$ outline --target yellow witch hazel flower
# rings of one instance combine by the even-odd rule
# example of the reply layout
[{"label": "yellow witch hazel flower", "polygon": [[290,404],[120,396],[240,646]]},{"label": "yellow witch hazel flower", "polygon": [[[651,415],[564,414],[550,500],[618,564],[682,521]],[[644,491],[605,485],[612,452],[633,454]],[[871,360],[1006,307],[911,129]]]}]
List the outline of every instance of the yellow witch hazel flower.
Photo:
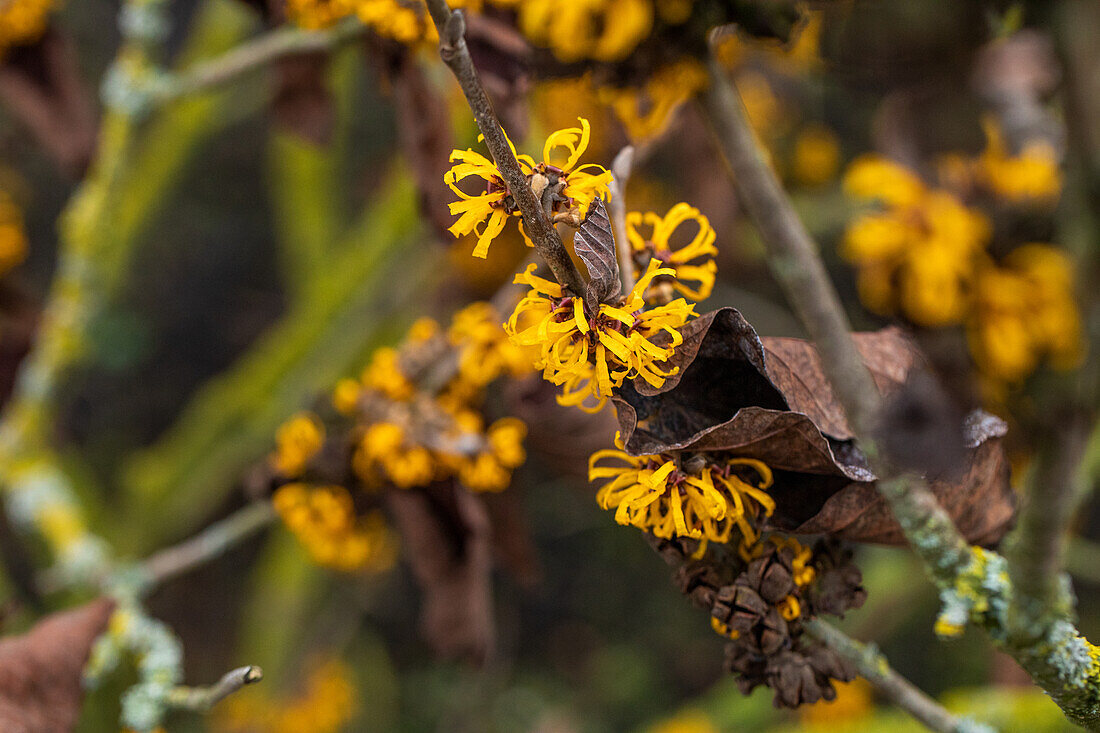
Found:
[{"label": "yellow witch hazel flower", "polygon": [[458,480],[470,490],[481,492],[498,492],[507,488],[511,482],[512,471],[526,461],[526,453],[523,447],[523,441],[527,433],[526,425],[522,421],[515,418],[504,418],[492,424],[486,434],[487,449],[472,458],[461,461],[458,473]]},{"label": "yellow witch hazel flower", "polygon": [[877,155],[866,155],[853,162],[844,178],[844,188],[850,196],[878,201],[883,209],[861,215],[849,225],[841,245],[841,256],[858,266],[857,285],[861,299],[870,310],[884,314],[900,311],[917,325],[935,327],[960,323],[966,314],[977,254],[981,254],[991,232],[990,224],[984,215],[965,206],[948,191],[927,188],[919,178],[904,168]]},{"label": "yellow witch hazel flower", "polygon": [[656,277],[675,275],[675,270],[663,267],[654,259],[630,293],[617,304],[587,303],[579,296],[565,296],[560,285],[534,275],[534,264],[515,277],[516,284],[528,284],[532,290],[517,305],[505,328],[516,343],[523,346],[537,345],[541,350],[537,367],[542,369],[544,378],[565,388],[557,400],[561,404],[578,406],[591,413],[601,409],[613,390],[629,378],[639,377],[658,388],[677,368],[666,369],[661,366],[684,340],[677,330],[694,314],[694,307],[681,298],[664,305],[645,310],[644,294]]},{"label": "yellow witch hazel flower", "polygon": [[697,60],[684,59],[657,71],[649,78],[642,89],[607,87],[602,87],[597,91],[601,101],[609,106],[622,123],[631,139],[637,141],[649,140],[658,136],[669,126],[676,111],[707,83],[706,70]]},{"label": "yellow witch hazel flower", "polygon": [[373,352],[371,360],[362,372],[360,379],[364,387],[379,392],[391,400],[402,401],[410,399],[415,392],[415,387],[402,372],[398,350],[390,347],[380,347]]},{"label": "yellow witch hazel flower", "polygon": [[286,14],[291,22],[304,29],[315,30],[327,28],[347,17],[356,16],[377,35],[408,45],[414,45],[424,41],[434,42],[437,38],[434,26],[429,17],[424,3],[420,0],[286,0]]},{"label": "yellow witch hazel flower", "polygon": [[798,183],[812,187],[819,187],[831,181],[837,173],[841,154],[839,141],[836,134],[826,126],[818,124],[809,124],[800,131],[794,145],[791,174]]},{"label": "yellow witch hazel flower", "polygon": [[[407,45],[414,45],[420,42],[435,42],[438,38],[434,25],[428,16],[426,8],[422,0],[351,0],[356,14],[362,22],[379,35]],[[450,3],[455,7],[459,3]]]},{"label": "yellow witch hazel flower", "polygon": [[[530,155],[515,155],[533,190],[555,222],[564,221],[576,226],[584,219],[593,200],[608,195],[612,174],[600,165],[579,163],[588,147],[591,135],[588,119],[578,118],[581,126],[556,131],[547,138],[543,151],[542,161],[537,163]],[[509,216],[521,216],[514,200],[495,164],[479,152],[453,150],[450,159],[455,165],[444,175],[444,181],[460,199],[450,204],[450,213],[460,217],[448,230],[457,238],[473,233],[479,238],[472,255],[484,258],[493,239],[501,233]],[[484,192],[473,194],[465,193],[457,184],[471,177],[482,180],[485,184]]]},{"label": "yellow witch hazel flower", "polygon": [[[597,492],[597,501],[602,508],[615,511],[615,519],[620,524],[633,526],[663,538],[684,537],[723,543],[730,542],[734,526],[738,528],[743,544],[750,545],[758,540],[759,532],[754,523],[760,515],[770,516],[775,508],[775,501],[767,492],[773,481],[772,472],[766,464],[755,459],[735,458],[714,462],[700,462],[700,466],[689,468],[664,454],[633,456],[625,452],[621,439],[616,435],[617,448],[596,451],[589,459],[589,480],[612,479]],[[599,465],[608,458],[623,465]]]},{"label": "yellow witch hazel flower", "polygon": [[0,189],[0,275],[19,264],[25,259],[27,252],[27,238],[24,226],[23,213],[9,194]]},{"label": "yellow witch hazel flower", "polygon": [[276,449],[269,459],[271,466],[282,475],[288,478],[296,478],[302,474],[309,462],[322,448],[325,437],[325,428],[316,416],[310,413],[299,413],[280,426],[276,434]]},{"label": "yellow witch hazel flower", "polygon": [[478,301],[467,306],[454,314],[447,336],[451,344],[459,349],[459,379],[470,386],[483,387],[502,375],[520,377],[530,373],[537,358],[537,352],[513,344],[501,326],[501,316],[490,302]]},{"label": "yellow witch hazel flower", "polygon": [[[678,203],[663,217],[651,212],[629,212],[626,216],[626,233],[636,265],[640,270],[655,260],[664,268],[672,270],[674,274],[655,277],[645,296],[647,301],[668,303],[671,299],[673,290],[693,300],[702,300],[710,296],[715,281],[716,267],[713,257],[718,254],[714,243],[716,235],[707,218],[696,208],[684,203]],[[671,240],[680,227],[691,222],[698,226],[694,236],[685,246],[674,249]],[[648,237],[642,234],[641,227],[649,227]],[[687,283],[697,283],[691,288]]]},{"label": "yellow witch hazel flower", "polygon": [[428,485],[438,474],[437,462],[428,449],[411,441],[404,428],[396,424],[388,422],[379,422],[370,426],[366,431],[353,458],[353,468],[359,477],[369,486],[375,485],[386,478],[399,488],[409,488]]},{"label": "yellow witch hazel flower", "polygon": [[989,263],[980,269],[977,280],[974,314],[968,328],[971,350],[979,367],[985,375],[1007,383],[1018,382],[1033,372],[1043,358],[1048,356],[1054,369],[1068,369],[1078,366],[1085,353],[1080,314],[1074,298],[1073,265],[1065,253],[1050,245],[1028,244],[1014,249],[1005,259],[1003,268]]},{"label": "yellow witch hazel flower", "polygon": [[230,697],[216,708],[214,729],[223,733],[296,733],[303,730],[312,733],[338,733],[344,730],[355,715],[359,706],[352,670],[336,657],[313,659],[303,687],[296,696],[283,699],[273,699],[266,696],[262,690],[253,688]]},{"label": "yellow witch hazel flower", "polygon": [[316,30],[329,27],[342,19],[351,15],[355,9],[352,0],[286,0],[286,15],[291,22],[300,27],[309,30]]},{"label": "yellow witch hazel flower", "polygon": [[324,486],[311,486],[299,483],[282,485],[273,495],[273,506],[289,530],[294,534],[317,564],[346,572],[367,568],[374,571],[382,571],[392,566],[396,559],[396,539],[381,513],[376,510],[363,517],[357,516],[351,495],[344,487],[336,485]]},{"label": "yellow witch hazel flower", "polygon": [[570,0],[566,2],[552,2],[548,0],[528,0],[519,7],[519,25],[523,33],[533,44],[549,48],[561,62],[571,63],[587,59],[608,62],[619,61],[629,55],[649,34],[653,26],[654,8],[652,0]]},{"label": "yellow witch hazel flower", "polygon": [[1009,151],[999,127],[991,116],[982,121],[988,145],[976,161],[977,176],[994,194],[1013,203],[1054,203],[1061,192],[1062,179],[1057,152],[1049,142],[1042,140],[1033,140],[1026,142],[1015,156]]}]

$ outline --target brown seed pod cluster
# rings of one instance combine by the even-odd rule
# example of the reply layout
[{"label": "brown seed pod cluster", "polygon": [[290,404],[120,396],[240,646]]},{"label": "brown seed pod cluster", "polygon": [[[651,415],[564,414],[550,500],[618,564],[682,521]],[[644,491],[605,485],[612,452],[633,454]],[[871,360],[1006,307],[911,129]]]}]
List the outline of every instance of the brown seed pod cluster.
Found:
[{"label": "brown seed pod cluster", "polygon": [[739,687],[745,694],[761,684],[774,690],[776,707],[793,707],[835,697],[832,681],[849,681],[855,677],[855,670],[831,650],[804,635],[803,620],[820,614],[841,615],[849,609],[859,607],[865,599],[860,571],[851,561],[851,555],[834,540],[821,540],[813,546],[811,563],[806,564],[797,544],[789,541],[774,545],[749,563],[733,584],[718,589],[711,614],[731,638],[726,650],[726,669],[737,675]]},{"label": "brown seed pod cluster", "polygon": [[676,568],[674,583],[697,606],[711,613],[714,629],[730,639],[726,649],[726,669],[737,676],[740,689],[746,694],[761,684],[774,690],[773,702],[778,707],[790,707],[836,697],[832,682],[853,680],[857,672],[831,650],[804,634],[804,620],[820,615],[840,616],[851,609],[860,607],[866,598],[859,569],[852,562],[851,552],[837,540],[826,538],[817,541],[810,550],[791,538],[773,536],[759,544],[748,562],[723,547],[711,547],[700,553],[697,543],[690,540],[650,540],[661,556]]}]

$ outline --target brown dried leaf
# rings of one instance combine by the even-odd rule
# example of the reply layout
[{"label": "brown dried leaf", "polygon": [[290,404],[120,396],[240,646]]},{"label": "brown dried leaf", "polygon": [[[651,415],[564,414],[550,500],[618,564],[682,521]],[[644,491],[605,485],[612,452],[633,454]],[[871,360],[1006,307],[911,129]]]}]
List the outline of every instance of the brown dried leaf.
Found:
[{"label": "brown dried leaf", "polygon": [[577,255],[585,264],[590,278],[586,287],[585,301],[590,304],[610,302],[620,294],[621,287],[614,234],[602,200],[597,198],[591,206],[586,218],[574,235],[574,248]]},{"label": "brown dried leaf", "polygon": [[[845,415],[824,374],[818,353],[812,343],[801,339],[790,338],[762,337],[768,376],[784,396],[792,411],[806,414],[824,434],[839,440],[847,440],[853,437]],[[853,334],[853,340],[878,389],[885,395],[893,391],[905,383],[907,375],[920,358],[914,343],[897,328],[889,328],[878,332]]]},{"label": "brown dried leaf", "polygon": [[527,109],[527,96],[532,86],[531,75],[531,48],[514,24],[494,17],[487,13],[467,15],[466,39],[471,58],[480,75],[484,87],[503,126],[514,140],[524,139],[528,129]]},{"label": "brown dried leaf", "polygon": [[81,176],[90,161],[96,140],[98,123],[92,98],[84,83],[72,41],[67,35],[51,26],[37,43],[12,49],[0,64],[0,101],[27,127],[64,173],[75,178]]},{"label": "brown dried leaf", "polygon": [[402,536],[406,555],[424,595],[421,624],[425,637],[438,653],[445,656],[465,658],[476,664],[483,664],[491,655],[494,639],[494,627],[491,596],[491,543],[489,519],[481,500],[450,482],[418,490],[392,490],[386,493],[386,501]]},{"label": "brown dried leaf", "polygon": [[99,599],[76,609],[55,613],[43,619],[24,635],[0,639],[0,729],[7,733],[66,733],[74,728],[78,719],[83,696],[81,677],[93,642],[106,626],[113,604],[109,599]]},{"label": "brown dried leaf", "polygon": [[282,130],[318,145],[326,145],[330,142],[335,126],[335,107],[327,82],[328,53],[322,51],[285,56],[277,60],[275,64],[277,82],[275,94],[271,104],[272,113],[277,124]]},{"label": "brown dried leaf", "polygon": [[[968,541],[980,545],[995,544],[1011,526],[1015,511],[1015,496],[1009,484],[1009,467],[1002,443],[1006,428],[1003,422],[985,413],[976,413],[968,427],[966,438],[969,455],[968,468],[964,475],[952,481],[941,480],[929,482],[931,490]],[[829,497],[814,516],[797,526],[786,526],[785,530],[800,534],[829,533],[842,538],[872,543],[897,545],[905,542],[901,529],[886,504],[872,483],[852,483]]]},{"label": "brown dried leaf", "polygon": [[447,104],[425,75],[415,53],[401,44],[386,44],[381,51],[385,56],[386,71],[392,90],[394,107],[396,111],[398,138],[405,158],[413,173],[419,194],[422,211],[442,237],[453,221],[447,212],[451,194],[448,188],[440,184],[449,166],[448,160],[454,144]]},{"label": "brown dried leaf", "polygon": [[[875,478],[854,442],[846,420],[820,368],[820,360],[812,344],[794,339],[759,339],[750,325],[734,309],[722,309],[697,319],[683,328],[684,342],[670,361],[680,372],[656,390],[640,380],[625,385],[615,400],[622,437],[629,452],[644,454],[687,450],[731,453],[765,461],[775,472],[775,484],[770,490],[778,505],[769,527],[799,533],[831,533],[855,541],[895,544],[904,541],[888,508],[873,486]],[[1010,526],[1015,507],[1001,441],[1005,424],[991,416],[977,416],[967,428],[964,475],[953,480],[933,481],[932,488],[969,542],[995,543]],[[895,393],[924,362],[912,342],[896,329],[853,336],[878,388],[886,394]]]}]

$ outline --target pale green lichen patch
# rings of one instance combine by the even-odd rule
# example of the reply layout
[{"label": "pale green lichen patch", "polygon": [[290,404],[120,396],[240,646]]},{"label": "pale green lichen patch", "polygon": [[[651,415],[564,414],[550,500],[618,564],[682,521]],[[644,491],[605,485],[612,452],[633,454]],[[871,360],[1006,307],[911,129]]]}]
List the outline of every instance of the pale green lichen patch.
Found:
[{"label": "pale green lichen patch", "polygon": [[971,550],[969,562],[957,576],[953,585],[942,590],[940,596],[942,607],[935,625],[935,632],[942,637],[952,637],[961,634],[969,621],[978,624],[994,632],[1003,627],[1011,586],[1005,559],[998,554],[975,546]]},{"label": "pale green lichen patch", "polygon": [[173,689],[181,683],[182,649],[180,641],[165,624],[148,616],[138,604],[123,603],[113,613],[106,632],[95,643],[84,674],[85,687],[95,687],[103,677],[115,669],[127,655],[135,661],[140,681],[127,690],[122,699],[122,722],[133,730],[150,730],[159,725],[167,710],[167,701]]},{"label": "pale green lichen patch", "polygon": [[1057,620],[1052,625],[1044,643],[1048,647],[1047,662],[1056,672],[1064,686],[1071,689],[1080,689],[1088,685],[1091,680],[1095,679],[1100,669],[1098,662],[1097,647],[1093,646],[1083,637],[1079,635],[1072,624],[1064,620]]},{"label": "pale green lichen patch", "polygon": [[964,717],[959,719],[955,729],[955,733],[996,733],[996,729],[984,723],[968,718]]}]

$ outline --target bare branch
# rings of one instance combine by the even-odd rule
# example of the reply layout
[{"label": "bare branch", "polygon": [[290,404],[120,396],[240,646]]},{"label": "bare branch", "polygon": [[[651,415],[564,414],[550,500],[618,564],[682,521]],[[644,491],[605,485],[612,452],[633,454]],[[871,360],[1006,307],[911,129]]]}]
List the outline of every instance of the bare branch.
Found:
[{"label": "bare branch", "polygon": [[904,710],[931,730],[943,733],[956,733],[963,722],[890,667],[887,660],[874,645],[866,645],[852,639],[836,628],[818,618],[813,618],[804,623],[807,633],[826,645],[855,666],[861,675],[869,681],[879,693]]},{"label": "bare branch", "polygon": [[[704,95],[704,107],[747,210],[761,230],[772,271],[819,347],[825,371],[850,419],[873,470],[880,476],[877,486],[899,522],[909,542],[941,590],[959,592],[955,585],[965,571],[972,570],[976,558],[923,480],[912,476],[896,476],[878,455],[866,432],[879,398],[852,342],[846,318],[813,244],[767,162],[747,120],[744,110],[718,65],[711,60],[711,85]],[[1026,601],[1035,626],[1025,635],[1005,632],[1020,626],[993,609],[981,619],[999,646],[1012,655],[1061,708],[1070,720],[1091,730],[1100,730],[1100,678],[1087,661],[1091,647],[1070,621],[1072,594],[1059,590],[1056,602],[1045,607],[1026,595],[1015,594],[1010,582],[999,581],[1001,598],[1017,597],[1011,614],[1021,615],[1019,604]],[[1027,530],[1058,557],[1062,523]],[[1058,584],[1057,573],[1041,582]],[[1058,560],[1039,560],[1045,568]],[[1032,579],[1040,583],[1037,567]],[[1061,485],[1051,491],[1066,491]]]},{"label": "bare branch", "polygon": [[622,290],[624,294],[630,293],[634,285],[634,267],[630,243],[626,234],[626,212],[625,191],[632,171],[635,158],[635,147],[628,145],[620,150],[614,159],[611,168],[613,175],[613,180],[610,187],[611,193],[607,206],[610,212],[616,241]]},{"label": "bare branch", "polygon": [[550,268],[558,282],[579,295],[584,293],[584,284],[558,233],[540,205],[518,163],[473,64],[465,39],[465,21],[462,11],[451,11],[444,0],[426,0],[440,38],[441,57],[453,73],[463,91],[490,153],[521,213],[526,232],[540,255]]},{"label": "bare branch", "polygon": [[703,94],[703,105],[718,144],[727,161],[740,198],[761,232],[772,272],[819,349],[824,370],[859,439],[859,443],[879,477],[878,489],[885,496],[914,549],[921,555],[927,568],[940,585],[948,585],[969,560],[968,546],[922,480],[912,477],[890,478],[892,472],[878,457],[868,432],[880,403],[878,392],[851,339],[850,324],[820,258],[818,249],[786,196],[749,123],[743,105],[715,60],[710,61],[710,86]]},{"label": "bare branch", "polygon": [[198,566],[215,559],[270,524],[277,515],[269,502],[256,502],[245,507],[179,544],[160,551],[148,558],[141,566],[151,589],[177,577]]},{"label": "bare branch", "polygon": [[207,687],[192,687],[180,686],[170,692],[167,701],[170,706],[205,713],[221,700],[245,686],[261,681],[263,677],[262,668],[253,665],[237,668],[227,673],[215,684]]},{"label": "bare branch", "polygon": [[185,96],[216,89],[234,81],[244,75],[260,69],[281,57],[305,53],[331,50],[365,35],[368,28],[357,19],[349,19],[324,30],[309,30],[287,27],[271,31],[249,42],[238,46],[218,57],[197,64],[172,76],[157,86],[152,101],[156,104],[163,104]]},{"label": "bare branch", "polygon": [[857,435],[865,435],[879,406],[878,392],[852,341],[850,324],[819,256],[818,249],[783,190],[749,123],[742,103],[715,60],[710,61],[710,86],[702,95],[707,116],[732,172],[735,185],[743,204],[759,229],[765,244],[770,267],[796,313],[818,347],[827,375]]},{"label": "bare branch", "polygon": [[1010,552],[1014,595],[1009,620],[1011,633],[1025,638],[1032,636],[1041,637],[1046,630],[1037,623],[1037,616],[1047,613],[1056,605],[1062,592],[1061,579],[1069,525],[1073,516],[1083,480],[1081,461],[1086,448],[1088,423],[1070,418],[1052,430],[1046,438],[1030,468],[1027,489]]}]

